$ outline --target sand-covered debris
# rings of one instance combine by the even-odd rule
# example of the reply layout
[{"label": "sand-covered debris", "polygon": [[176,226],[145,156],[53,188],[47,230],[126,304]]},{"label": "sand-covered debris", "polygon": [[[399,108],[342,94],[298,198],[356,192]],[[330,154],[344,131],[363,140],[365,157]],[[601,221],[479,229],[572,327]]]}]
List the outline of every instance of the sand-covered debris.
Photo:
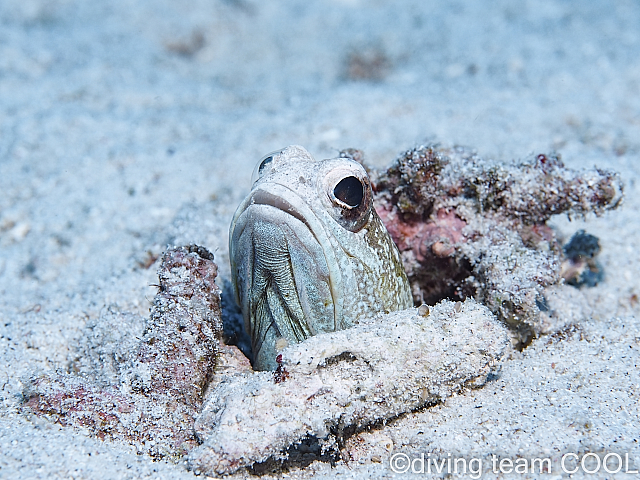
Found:
[{"label": "sand-covered debris", "polygon": [[312,436],[329,444],[340,444],[343,432],[350,427],[357,429],[445,399],[465,386],[480,387],[496,372],[509,344],[507,331],[488,309],[472,300],[463,302],[445,301],[430,309],[411,309],[379,316],[350,329],[315,336],[284,350],[278,372],[259,372],[239,375],[222,382],[211,392],[195,425],[196,434],[202,444],[190,452],[189,463],[194,471],[211,474],[226,474],[273,457],[283,457],[287,447]]},{"label": "sand-covered debris", "polygon": [[565,167],[559,156],[554,154],[541,154],[511,163],[482,158],[472,150],[428,145],[405,151],[387,170],[372,174],[377,211],[398,247],[416,300],[435,304],[440,298],[463,299],[471,296],[488,307],[511,328],[515,344],[522,348],[543,332],[541,313],[547,311],[545,288],[562,283],[561,267],[564,257],[560,239],[546,223],[553,215],[564,214],[575,217],[598,216],[619,206],[623,198],[623,186],[619,173],[596,168],[576,170]]},{"label": "sand-covered debris", "polygon": [[99,438],[120,440],[134,445],[141,451],[156,457],[178,458],[196,444],[192,427],[194,419],[202,404],[204,391],[214,377],[220,353],[224,351],[225,363],[231,363],[234,348],[221,345],[222,325],[220,317],[220,292],[214,281],[217,274],[217,267],[210,252],[201,246],[171,247],[164,254],[159,272],[159,291],[154,300],[151,313],[136,352],[130,360],[122,351],[124,360],[115,364],[116,378],[98,378],[61,372],[55,375],[40,375],[33,378],[24,394],[27,400],[25,407],[38,415],[48,415],[58,424],[84,427]]}]

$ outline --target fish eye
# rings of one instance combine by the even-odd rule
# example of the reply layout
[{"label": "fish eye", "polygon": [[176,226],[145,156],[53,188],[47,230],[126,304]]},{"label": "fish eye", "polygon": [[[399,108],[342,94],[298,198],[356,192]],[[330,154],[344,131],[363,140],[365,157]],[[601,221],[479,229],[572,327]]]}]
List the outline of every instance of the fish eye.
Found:
[{"label": "fish eye", "polygon": [[339,225],[352,232],[359,232],[369,221],[372,208],[372,193],[370,181],[365,170],[361,165],[342,159],[333,159],[326,161],[326,169],[319,186],[323,191],[321,197],[323,203],[328,212]]},{"label": "fish eye", "polygon": [[364,196],[364,186],[360,180],[354,176],[347,176],[340,181],[334,188],[333,192],[335,197],[342,202],[349,208],[357,208],[362,203]]},{"label": "fish eye", "polygon": [[262,157],[256,165],[252,174],[252,179],[251,177],[252,184],[256,182],[259,178],[261,178],[263,174],[269,170],[270,165],[273,161],[275,156],[281,153],[281,150],[277,150],[266,155]]},{"label": "fish eye", "polygon": [[263,158],[259,164],[258,171],[261,174],[266,166],[272,162],[273,160],[273,155],[269,155],[264,158]]}]

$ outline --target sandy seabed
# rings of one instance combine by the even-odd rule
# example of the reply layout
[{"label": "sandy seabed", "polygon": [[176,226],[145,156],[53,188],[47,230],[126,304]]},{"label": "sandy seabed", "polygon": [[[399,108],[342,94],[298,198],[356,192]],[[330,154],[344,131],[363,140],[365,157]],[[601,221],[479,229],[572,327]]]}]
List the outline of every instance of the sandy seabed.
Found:
[{"label": "sandy seabed", "polygon": [[[130,446],[100,441],[84,433],[18,412],[25,382],[32,373],[74,369],[91,326],[113,312],[146,317],[155,292],[156,267],[144,268],[168,244],[200,243],[215,252],[222,288],[229,279],[227,229],[236,206],[249,189],[252,169],[263,154],[290,144],[304,145],[315,157],[326,158],[349,146],[364,150],[368,162],[381,168],[406,149],[428,141],[471,146],[483,156],[508,160],[557,150],[570,168],[599,166],[619,171],[625,184],[625,205],[601,218],[553,219],[552,224],[565,239],[581,228],[600,238],[606,280],[596,287],[577,291],[583,300],[569,311],[581,332],[552,339],[543,337],[504,363],[500,379],[431,408],[400,417],[379,432],[410,460],[426,457],[481,459],[485,478],[555,478],[565,475],[559,462],[564,454],[616,454],[633,469],[640,469],[640,325],[637,318],[640,292],[639,195],[635,183],[640,165],[640,4],[630,1],[395,2],[347,0],[260,2],[251,0],[82,2],[73,0],[3,0],[0,6],[0,407],[0,475],[4,478],[192,478],[183,465],[152,461]],[[389,478],[396,474],[386,458],[384,462],[317,463],[285,474],[297,478]],[[492,457],[509,460],[551,458],[551,471],[542,474],[493,469]],[[592,478],[611,478],[602,466]],[[443,476],[421,472],[417,461],[415,477]],[[608,468],[615,471],[617,458],[611,455]]]}]

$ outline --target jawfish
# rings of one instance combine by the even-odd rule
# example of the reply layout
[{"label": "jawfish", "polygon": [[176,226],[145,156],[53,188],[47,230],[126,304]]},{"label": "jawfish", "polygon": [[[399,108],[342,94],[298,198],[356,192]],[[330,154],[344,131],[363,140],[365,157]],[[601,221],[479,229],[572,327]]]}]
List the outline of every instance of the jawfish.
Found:
[{"label": "jawfish", "polygon": [[246,329],[251,336],[255,370],[276,370],[278,352],[288,345],[300,342],[313,335],[349,328],[362,317],[408,308],[413,305],[411,291],[398,250],[373,207],[371,182],[363,166],[347,157],[317,161],[301,146],[290,146],[262,158],[255,169],[252,190],[236,210],[230,229],[230,253],[232,277],[237,302],[242,310]]}]

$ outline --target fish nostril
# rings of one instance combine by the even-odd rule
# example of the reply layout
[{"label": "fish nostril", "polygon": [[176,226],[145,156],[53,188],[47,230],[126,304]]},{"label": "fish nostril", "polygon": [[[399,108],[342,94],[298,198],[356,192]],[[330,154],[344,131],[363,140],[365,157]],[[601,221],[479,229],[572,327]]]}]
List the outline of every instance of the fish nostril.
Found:
[{"label": "fish nostril", "polygon": [[348,176],[341,180],[334,188],[334,194],[336,198],[352,208],[356,208],[361,204],[364,197],[364,187],[361,181],[356,176]]}]

